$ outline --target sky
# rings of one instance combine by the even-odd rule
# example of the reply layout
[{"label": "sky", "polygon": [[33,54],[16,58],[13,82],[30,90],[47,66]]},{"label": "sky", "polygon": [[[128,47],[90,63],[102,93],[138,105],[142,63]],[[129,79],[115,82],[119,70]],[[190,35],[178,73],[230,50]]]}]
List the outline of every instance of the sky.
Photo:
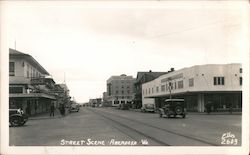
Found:
[{"label": "sky", "polygon": [[246,25],[246,10],[242,2],[219,2],[213,1],[207,2],[203,1],[197,2],[193,1],[183,2],[129,2],[125,3],[105,2],[96,2],[42,1],[38,2],[29,1],[2,2],[2,20],[7,26],[7,39],[9,48],[15,48],[15,41],[17,50],[31,55],[46,69],[57,83],[63,83],[65,78],[66,83],[69,88],[71,96],[78,102],[86,102],[91,98],[102,97],[102,93],[106,90],[106,81],[110,76],[123,74],[131,75],[135,78],[138,71],[167,71],[171,68],[179,69],[196,65],[209,64],[238,63],[242,63],[244,56],[242,52],[244,48],[243,44],[247,37],[243,27]]}]

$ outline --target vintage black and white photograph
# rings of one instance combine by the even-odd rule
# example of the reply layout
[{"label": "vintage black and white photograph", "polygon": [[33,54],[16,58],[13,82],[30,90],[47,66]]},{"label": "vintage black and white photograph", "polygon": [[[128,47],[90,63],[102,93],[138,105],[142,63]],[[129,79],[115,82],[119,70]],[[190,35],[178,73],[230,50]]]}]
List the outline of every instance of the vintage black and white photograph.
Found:
[{"label": "vintage black and white photograph", "polygon": [[1,129],[1,153],[8,154],[114,154],[132,153],[137,154],[158,154],[179,153],[185,148],[184,153],[215,154],[249,154],[249,148],[249,77],[248,73],[249,69],[249,5],[247,1],[193,1],[93,1],[6,1],[0,2],[1,24],[1,86],[1,109],[3,118],[1,122],[6,125]]}]

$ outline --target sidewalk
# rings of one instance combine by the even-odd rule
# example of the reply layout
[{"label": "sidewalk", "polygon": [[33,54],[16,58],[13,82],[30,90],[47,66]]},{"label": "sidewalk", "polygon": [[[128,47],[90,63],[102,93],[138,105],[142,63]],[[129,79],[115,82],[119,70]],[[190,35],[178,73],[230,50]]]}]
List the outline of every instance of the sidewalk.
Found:
[{"label": "sidewalk", "polygon": [[29,120],[33,120],[48,119],[55,119],[65,117],[68,115],[68,109],[65,110],[65,116],[63,116],[61,115],[59,110],[57,108],[54,112],[54,117],[52,116],[50,116],[50,112],[46,112],[34,115],[29,117]]},{"label": "sidewalk", "polygon": [[[242,115],[242,112],[232,112],[232,113],[225,111],[227,112],[210,112],[210,114],[208,114],[205,112],[187,112],[188,115]],[[141,109],[134,109],[131,108],[129,109],[130,111],[141,112]],[[156,113],[158,113],[157,111]]]}]

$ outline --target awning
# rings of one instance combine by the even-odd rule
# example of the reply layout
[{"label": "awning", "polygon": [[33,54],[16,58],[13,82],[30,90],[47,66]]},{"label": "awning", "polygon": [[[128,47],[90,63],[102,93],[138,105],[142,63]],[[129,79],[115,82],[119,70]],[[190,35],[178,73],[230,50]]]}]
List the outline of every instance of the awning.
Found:
[{"label": "awning", "polygon": [[45,98],[55,100],[56,99],[55,96],[50,95],[43,93],[30,93],[28,94],[9,94],[9,98]]},{"label": "awning", "polygon": [[[238,93],[242,93],[242,91],[184,91],[186,92],[172,93],[171,96],[177,96],[186,95],[190,95],[194,94],[193,95],[202,93],[203,94],[229,94]],[[170,96],[169,92],[168,94],[154,95],[150,96],[146,96],[143,98],[157,98],[168,97]]]}]

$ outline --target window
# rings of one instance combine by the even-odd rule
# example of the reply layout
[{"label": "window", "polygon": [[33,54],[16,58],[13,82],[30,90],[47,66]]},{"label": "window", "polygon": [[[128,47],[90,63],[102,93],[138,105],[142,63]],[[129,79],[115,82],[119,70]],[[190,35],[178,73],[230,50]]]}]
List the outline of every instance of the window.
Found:
[{"label": "window", "polygon": [[27,77],[29,78],[30,73],[29,72],[29,65],[27,65]]},{"label": "window", "polygon": [[154,93],[154,89],[152,87],[152,93]]},{"label": "window", "polygon": [[169,82],[169,89],[171,89],[172,91],[173,87],[173,83],[171,82]]},{"label": "window", "polygon": [[183,88],[183,81],[178,81],[178,89]]},{"label": "window", "polygon": [[156,90],[157,94],[159,91],[159,87],[157,85]]},{"label": "window", "polygon": [[15,62],[9,62],[9,76],[15,76]]},{"label": "window", "polygon": [[124,94],[124,91],[122,89],[121,93]]},{"label": "window", "polygon": [[177,85],[175,81],[175,90],[177,87]]},{"label": "window", "polygon": [[130,92],[128,89],[127,91],[128,95]]},{"label": "window", "polygon": [[189,81],[189,87],[193,87],[194,85],[194,78],[190,78]]},{"label": "window", "polygon": [[35,77],[35,69],[33,69],[33,77]]},{"label": "window", "polygon": [[30,66],[31,72],[30,71],[30,76],[31,78],[33,74],[33,70]]},{"label": "window", "polygon": [[116,91],[116,94],[118,94],[118,91]]},{"label": "window", "polygon": [[242,68],[240,68],[239,72],[242,73]]},{"label": "window", "polygon": [[224,85],[224,77],[214,77],[214,85]]},{"label": "window", "polygon": [[162,85],[161,87],[161,91],[164,92],[165,90],[165,85]]},{"label": "window", "polygon": [[240,85],[241,87],[242,85],[242,77],[239,77]]},{"label": "window", "polygon": [[150,87],[148,93],[150,94]]}]

